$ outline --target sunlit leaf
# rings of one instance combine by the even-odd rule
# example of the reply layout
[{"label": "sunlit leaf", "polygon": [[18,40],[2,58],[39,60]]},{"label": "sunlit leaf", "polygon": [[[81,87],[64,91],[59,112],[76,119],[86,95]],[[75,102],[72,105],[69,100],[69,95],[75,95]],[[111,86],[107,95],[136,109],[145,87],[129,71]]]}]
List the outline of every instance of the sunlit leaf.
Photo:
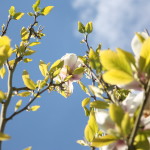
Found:
[{"label": "sunlit leaf", "polygon": [[33,59],[26,58],[22,60],[26,63],[33,61],[31,60]]},{"label": "sunlit leaf", "polygon": [[89,88],[91,92],[92,92],[94,96],[101,98],[103,97],[101,96],[103,93],[103,91],[99,88],[95,86],[91,85],[89,85]]},{"label": "sunlit leaf", "polygon": [[47,75],[48,71],[48,67],[46,63],[44,61],[40,60],[39,67],[40,70],[42,75],[45,77]]},{"label": "sunlit leaf", "polygon": [[90,107],[93,107],[99,109],[107,109],[109,105],[107,104],[109,103],[102,101],[97,101],[99,100],[92,102],[90,103]]},{"label": "sunlit leaf", "polygon": [[32,5],[33,10],[36,12],[40,11],[40,8],[38,7],[40,4],[40,0],[38,0],[35,2],[36,3]]},{"label": "sunlit leaf", "polygon": [[8,135],[0,132],[0,141],[10,140],[8,139],[12,138]]},{"label": "sunlit leaf", "polygon": [[29,56],[35,53],[37,51],[32,50],[28,49],[30,50],[25,51],[24,56]]},{"label": "sunlit leaf", "polygon": [[33,46],[41,44],[40,42],[33,42],[29,44],[29,46]]},{"label": "sunlit leaf", "polygon": [[3,79],[6,73],[6,70],[4,66],[0,69],[0,77]]},{"label": "sunlit leaf", "polygon": [[85,27],[85,30],[88,34],[92,32],[93,30],[93,26],[92,22],[88,22]]},{"label": "sunlit leaf", "polygon": [[24,149],[25,150],[32,150],[32,147],[31,146]]},{"label": "sunlit leaf", "polygon": [[15,12],[15,7],[13,6],[11,6],[9,10],[9,14],[10,16],[14,16]]},{"label": "sunlit leaf", "polygon": [[113,121],[119,126],[117,127],[121,127],[121,124],[124,117],[124,112],[122,108],[121,107],[114,104],[110,104],[109,111],[110,116]]},{"label": "sunlit leaf", "polygon": [[29,75],[27,71],[25,70],[24,69],[22,76],[23,81],[25,85],[26,86],[30,89],[35,90],[36,89],[36,85],[33,80],[31,80]]},{"label": "sunlit leaf", "polygon": [[32,111],[36,111],[41,107],[38,105],[34,105],[36,106],[33,106],[29,109]]},{"label": "sunlit leaf", "polygon": [[15,111],[17,111],[20,107],[22,104],[22,100],[20,100],[16,103],[15,107]]},{"label": "sunlit leaf", "polygon": [[27,91],[25,92],[19,93],[18,96],[25,97],[29,96],[31,94],[32,93]]},{"label": "sunlit leaf", "polygon": [[87,142],[86,142],[83,140],[77,140],[76,142],[81,145],[86,146],[88,146]]},{"label": "sunlit leaf", "polygon": [[108,72],[104,73],[103,78],[105,82],[106,80],[106,82],[114,85],[119,84],[127,84],[133,81],[134,80],[133,76],[130,75],[125,72],[124,72],[120,70],[112,69],[114,70],[106,71]]},{"label": "sunlit leaf", "polygon": [[28,30],[24,27],[22,27],[21,32],[21,37],[22,41],[24,41],[28,39],[29,35],[29,34]]},{"label": "sunlit leaf", "polygon": [[78,83],[83,91],[87,94],[90,95],[88,88],[80,81],[78,81]]},{"label": "sunlit leaf", "polygon": [[48,6],[46,7],[41,10],[41,14],[44,15],[44,16],[49,14],[54,7],[55,6]]},{"label": "sunlit leaf", "polygon": [[78,21],[78,31],[81,33],[85,33],[85,27],[82,23]]},{"label": "sunlit leaf", "polygon": [[73,74],[80,74],[84,73],[85,68],[83,67],[78,67],[80,68],[76,68],[73,72]]},{"label": "sunlit leaf", "polygon": [[82,107],[84,107],[89,104],[90,100],[89,96],[88,98],[83,99],[82,103]]},{"label": "sunlit leaf", "polygon": [[118,139],[118,138],[112,135],[106,135],[98,138],[96,138],[92,141],[91,146],[97,147],[101,147],[107,145],[108,145],[117,141]]},{"label": "sunlit leaf", "polygon": [[20,12],[18,12],[14,14],[13,18],[16,20],[17,20],[21,19],[24,15],[24,13]]},{"label": "sunlit leaf", "polygon": [[2,102],[2,100],[6,99],[6,96],[4,92],[0,90],[0,102]]}]

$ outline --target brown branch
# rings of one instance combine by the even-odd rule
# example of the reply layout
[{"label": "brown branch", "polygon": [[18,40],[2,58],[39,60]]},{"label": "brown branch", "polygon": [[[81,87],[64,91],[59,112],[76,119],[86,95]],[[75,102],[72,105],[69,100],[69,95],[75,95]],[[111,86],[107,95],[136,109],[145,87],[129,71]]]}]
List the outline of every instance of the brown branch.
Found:
[{"label": "brown branch", "polygon": [[9,24],[11,20],[11,17],[9,15],[8,18],[5,28],[2,32],[1,36],[4,36],[6,33],[8,29]]}]

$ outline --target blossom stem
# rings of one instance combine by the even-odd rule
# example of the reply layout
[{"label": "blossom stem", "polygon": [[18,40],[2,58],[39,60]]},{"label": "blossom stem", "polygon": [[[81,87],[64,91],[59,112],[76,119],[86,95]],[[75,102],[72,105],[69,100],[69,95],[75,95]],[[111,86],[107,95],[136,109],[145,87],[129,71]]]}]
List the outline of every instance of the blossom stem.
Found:
[{"label": "blossom stem", "polygon": [[139,126],[142,114],[143,114],[143,111],[150,95],[150,79],[145,89],[144,95],[143,102],[140,108],[139,114],[136,119],[135,121],[135,125],[131,133],[128,143],[128,150],[134,150],[134,145],[133,147],[134,141],[134,140],[138,131]]}]

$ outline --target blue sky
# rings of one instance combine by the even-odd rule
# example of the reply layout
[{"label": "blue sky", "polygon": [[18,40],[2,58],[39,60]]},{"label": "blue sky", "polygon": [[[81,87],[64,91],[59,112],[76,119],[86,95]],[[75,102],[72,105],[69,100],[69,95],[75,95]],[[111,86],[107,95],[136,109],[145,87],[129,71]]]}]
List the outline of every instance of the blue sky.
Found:
[{"label": "blue sky", "polygon": [[[33,80],[43,79],[38,68],[39,60],[44,60],[46,63],[51,62],[51,63],[60,58],[67,53],[75,53],[78,55],[84,55],[86,48],[84,45],[80,44],[82,37],[77,31],[77,21],[79,20],[84,23],[89,21],[93,21],[94,27],[94,31],[89,40],[91,45],[95,48],[97,44],[102,42],[104,49],[111,48],[120,47],[129,51],[131,51],[130,42],[135,32],[144,30],[145,28],[150,29],[150,18],[148,17],[150,13],[150,4],[149,0],[113,0],[109,1],[99,0],[67,0],[63,1],[47,0],[42,0],[41,6],[46,6],[51,5],[56,6],[48,16],[39,18],[39,24],[45,27],[44,31],[47,35],[41,41],[42,44],[32,48],[38,52],[33,55],[33,62],[25,65],[21,64],[18,67],[15,74],[14,85],[19,86],[23,85],[21,78],[22,71],[25,69],[29,71]],[[25,112],[17,116],[11,121],[8,124],[5,132],[12,136],[11,140],[3,143],[4,150],[21,150],[28,146],[32,146],[34,150],[87,150],[90,148],[79,146],[81,145],[76,144],[76,140],[83,139],[83,133],[87,120],[81,107],[81,100],[87,96],[79,89],[78,85],[74,84],[74,93],[67,99],[55,92],[49,93],[45,93],[33,104],[42,106],[37,112]],[[32,11],[31,5],[36,1],[32,0],[28,0],[24,1],[16,0],[6,0],[0,2],[1,9],[0,10],[1,17],[0,18],[0,24],[6,23],[8,11],[11,5],[15,6],[17,11],[21,11],[26,13]],[[20,42],[19,30],[24,26],[26,27],[32,23],[32,18],[26,15],[19,21],[12,21],[8,30],[7,34],[12,40],[12,47]],[[9,113],[13,112],[14,106],[18,99],[13,99]],[[4,81],[0,81],[0,87],[6,90]],[[23,100],[27,102],[27,99]]]}]

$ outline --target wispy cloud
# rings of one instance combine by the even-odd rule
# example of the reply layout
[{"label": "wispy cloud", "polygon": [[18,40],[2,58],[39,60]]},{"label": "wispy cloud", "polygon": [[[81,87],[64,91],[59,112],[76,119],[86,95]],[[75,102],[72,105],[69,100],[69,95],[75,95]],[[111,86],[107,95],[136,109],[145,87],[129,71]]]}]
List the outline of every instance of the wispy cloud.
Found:
[{"label": "wispy cloud", "polygon": [[105,48],[110,48],[121,47],[125,49],[129,49],[130,47],[130,42],[135,32],[139,31],[143,31],[145,28],[150,29],[150,1],[148,0],[96,0],[74,0],[72,4],[73,8],[76,9],[79,13],[79,20],[84,23],[89,22],[87,21],[92,21],[94,25],[94,33],[92,38],[92,42],[95,46],[97,43],[102,42]]}]

